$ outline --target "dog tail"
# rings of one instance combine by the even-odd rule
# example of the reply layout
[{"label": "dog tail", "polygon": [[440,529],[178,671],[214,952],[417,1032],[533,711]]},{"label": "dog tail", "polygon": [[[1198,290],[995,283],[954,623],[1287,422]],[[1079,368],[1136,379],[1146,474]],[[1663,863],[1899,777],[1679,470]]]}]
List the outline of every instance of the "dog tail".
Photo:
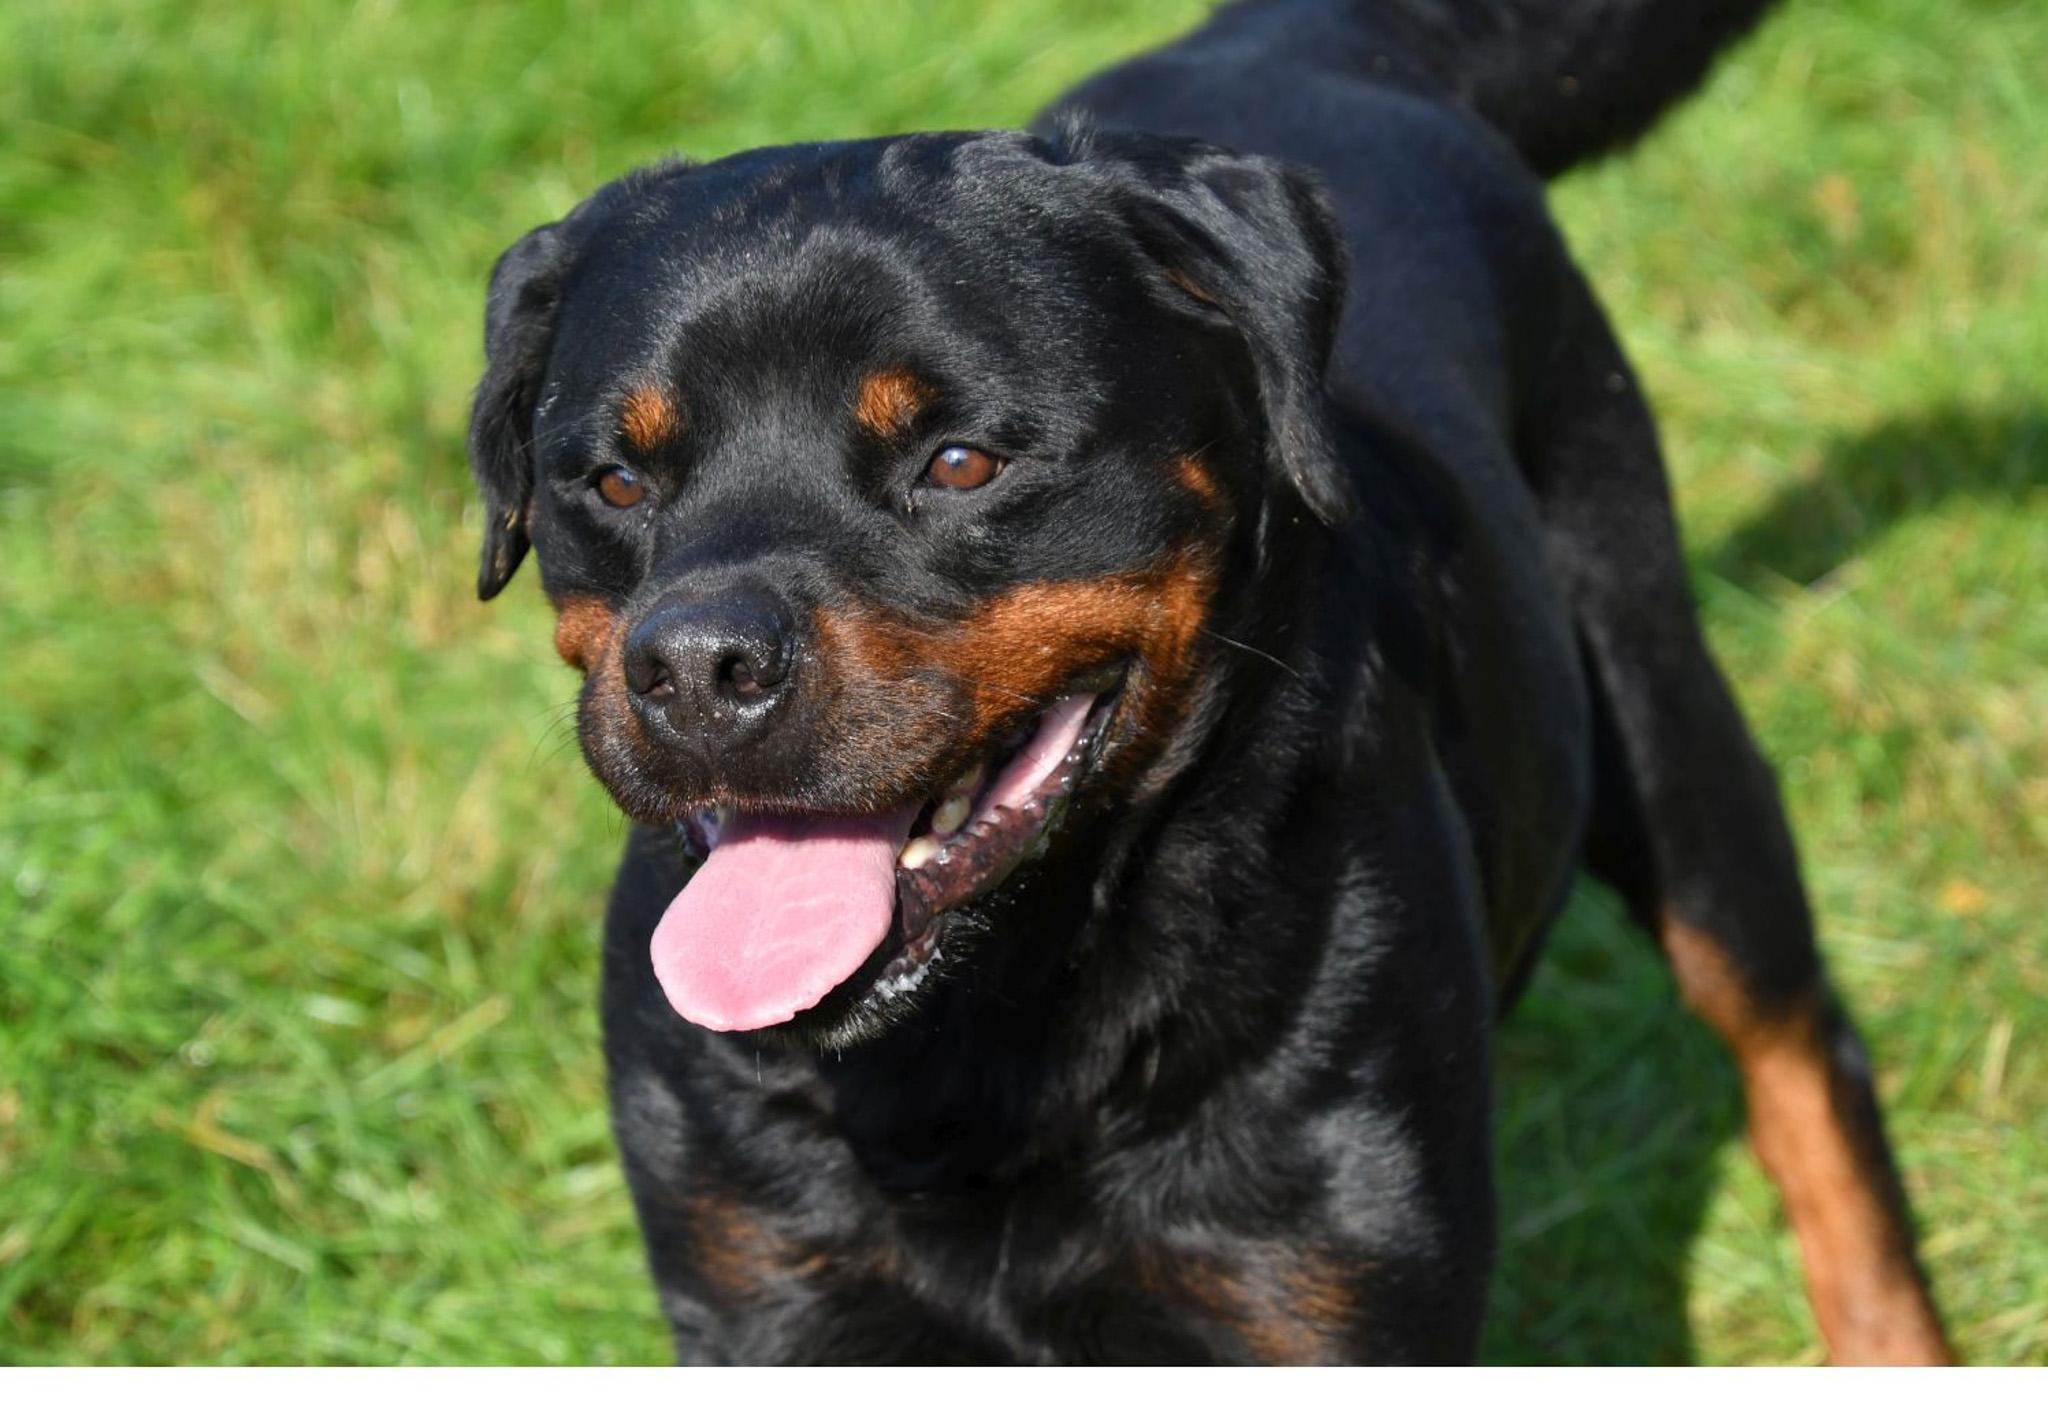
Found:
[{"label": "dog tail", "polygon": [[1751,30],[1776,0],[1373,0],[1373,16],[1393,25],[1449,92],[1505,135],[1539,174],[1550,177],[1580,162],[1625,146],[1644,134],[1664,111],[1694,91],[1722,51]]}]

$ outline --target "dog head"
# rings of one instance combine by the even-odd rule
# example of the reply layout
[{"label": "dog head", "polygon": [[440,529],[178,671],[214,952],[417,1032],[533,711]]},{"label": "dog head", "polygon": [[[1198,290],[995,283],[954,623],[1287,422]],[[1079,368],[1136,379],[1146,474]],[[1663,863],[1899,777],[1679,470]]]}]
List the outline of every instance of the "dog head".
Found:
[{"label": "dog head", "polygon": [[1048,140],[1013,133],[945,134],[767,150],[631,174],[512,246],[494,269],[469,446],[488,515],[479,592],[495,596],[531,547],[558,615],[557,650],[584,673],[579,735],[592,768],[629,816],[677,829],[700,865],[651,938],[656,974],[682,1016],[715,1029],[784,1027],[818,1042],[849,1040],[913,1001],[956,913],[1029,884],[1032,863],[1076,820],[1139,804],[1186,766],[1220,683],[1220,627],[1270,556],[1345,509],[1319,403],[1341,293],[1341,243],[1313,180],[1279,165],[1184,141],[1068,130]]}]

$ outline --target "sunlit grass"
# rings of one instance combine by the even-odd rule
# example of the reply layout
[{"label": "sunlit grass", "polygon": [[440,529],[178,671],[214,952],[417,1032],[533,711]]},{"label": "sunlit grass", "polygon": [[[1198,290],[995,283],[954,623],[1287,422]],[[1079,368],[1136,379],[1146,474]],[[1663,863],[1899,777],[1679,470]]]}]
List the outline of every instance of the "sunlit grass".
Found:
[{"label": "sunlit grass", "polygon": [[[27,1361],[648,1361],[666,1354],[605,1123],[594,1014],[597,915],[621,827],[576,759],[536,592],[524,584],[489,609],[471,600],[476,528],[460,446],[488,261],[513,236],[635,162],[800,138],[1019,122],[1081,73],[1187,23],[1201,6],[802,4],[103,3],[0,7],[0,1359]],[[1837,971],[1871,1038],[1938,1286],[1969,1356],[2048,1363],[2048,944],[2048,212],[2048,15],[2025,3],[1796,5],[1640,153],[1567,182],[1558,209],[1630,343],[1662,412],[1711,632],[1785,779]],[[1814,1347],[1788,1232],[1740,1145],[1734,1080],[1605,896],[1585,895],[1503,1046],[1503,1261],[1489,1355],[1501,1359],[1799,1359]]]}]

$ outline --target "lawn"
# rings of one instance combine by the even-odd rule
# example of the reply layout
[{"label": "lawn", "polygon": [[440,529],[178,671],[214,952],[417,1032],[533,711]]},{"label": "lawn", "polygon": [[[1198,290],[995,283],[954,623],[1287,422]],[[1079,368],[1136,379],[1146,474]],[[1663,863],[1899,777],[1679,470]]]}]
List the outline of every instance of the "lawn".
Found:
[{"label": "lawn", "polygon": [[[623,829],[578,760],[532,574],[490,608],[472,597],[477,523],[461,447],[488,261],[511,238],[637,162],[797,138],[1018,123],[1075,77],[1192,21],[1200,3],[971,2],[450,4],[99,1],[0,6],[0,1362],[645,1362],[667,1353],[605,1121],[593,1004],[601,896]],[[2048,1364],[2048,196],[2048,8],[2027,0],[1804,0],[1779,17],[1646,146],[1558,187],[1560,217],[1620,323],[1664,421],[1708,627],[1786,783],[1832,961],[1870,1040],[1938,1291],[1967,1358]],[[1607,896],[1584,892],[1501,1047],[1503,1244],[1487,1357],[1502,1361],[1803,1361],[1817,1356],[1789,1232],[1741,1143],[1734,1076]]]}]

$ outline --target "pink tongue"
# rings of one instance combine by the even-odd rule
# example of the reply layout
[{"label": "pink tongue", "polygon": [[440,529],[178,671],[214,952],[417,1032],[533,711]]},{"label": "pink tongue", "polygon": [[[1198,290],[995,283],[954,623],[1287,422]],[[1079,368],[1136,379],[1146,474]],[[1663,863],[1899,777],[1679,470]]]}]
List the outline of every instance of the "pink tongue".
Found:
[{"label": "pink tongue", "polygon": [[651,941],[654,971],[670,1003],[684,1019],[713,1030],[749,1030],[778,1024],[813,1006],[854,973],[888,935],[896,903],[895,862],[918,812],[913,808],[882,817],[737,815],[726,825],[713,851],[660,920]]},{"label": "pink tongue", "polygon": [[[658,922],[651,944],[654,971],[671,1005],[684,1019],[714,1030],[750,1030],[778,1024],[815,1005],[858,970],[888,935],[896,906],[896,859],[921,808],[913,807],[881,817],[736,815],[726,824],[712,852]],[[1045,714],[1033,736],[999,773],[982,802],[985,809],[1020,806],[1049,779],[1079,738],[1095,696],[1063,698]]]}]

